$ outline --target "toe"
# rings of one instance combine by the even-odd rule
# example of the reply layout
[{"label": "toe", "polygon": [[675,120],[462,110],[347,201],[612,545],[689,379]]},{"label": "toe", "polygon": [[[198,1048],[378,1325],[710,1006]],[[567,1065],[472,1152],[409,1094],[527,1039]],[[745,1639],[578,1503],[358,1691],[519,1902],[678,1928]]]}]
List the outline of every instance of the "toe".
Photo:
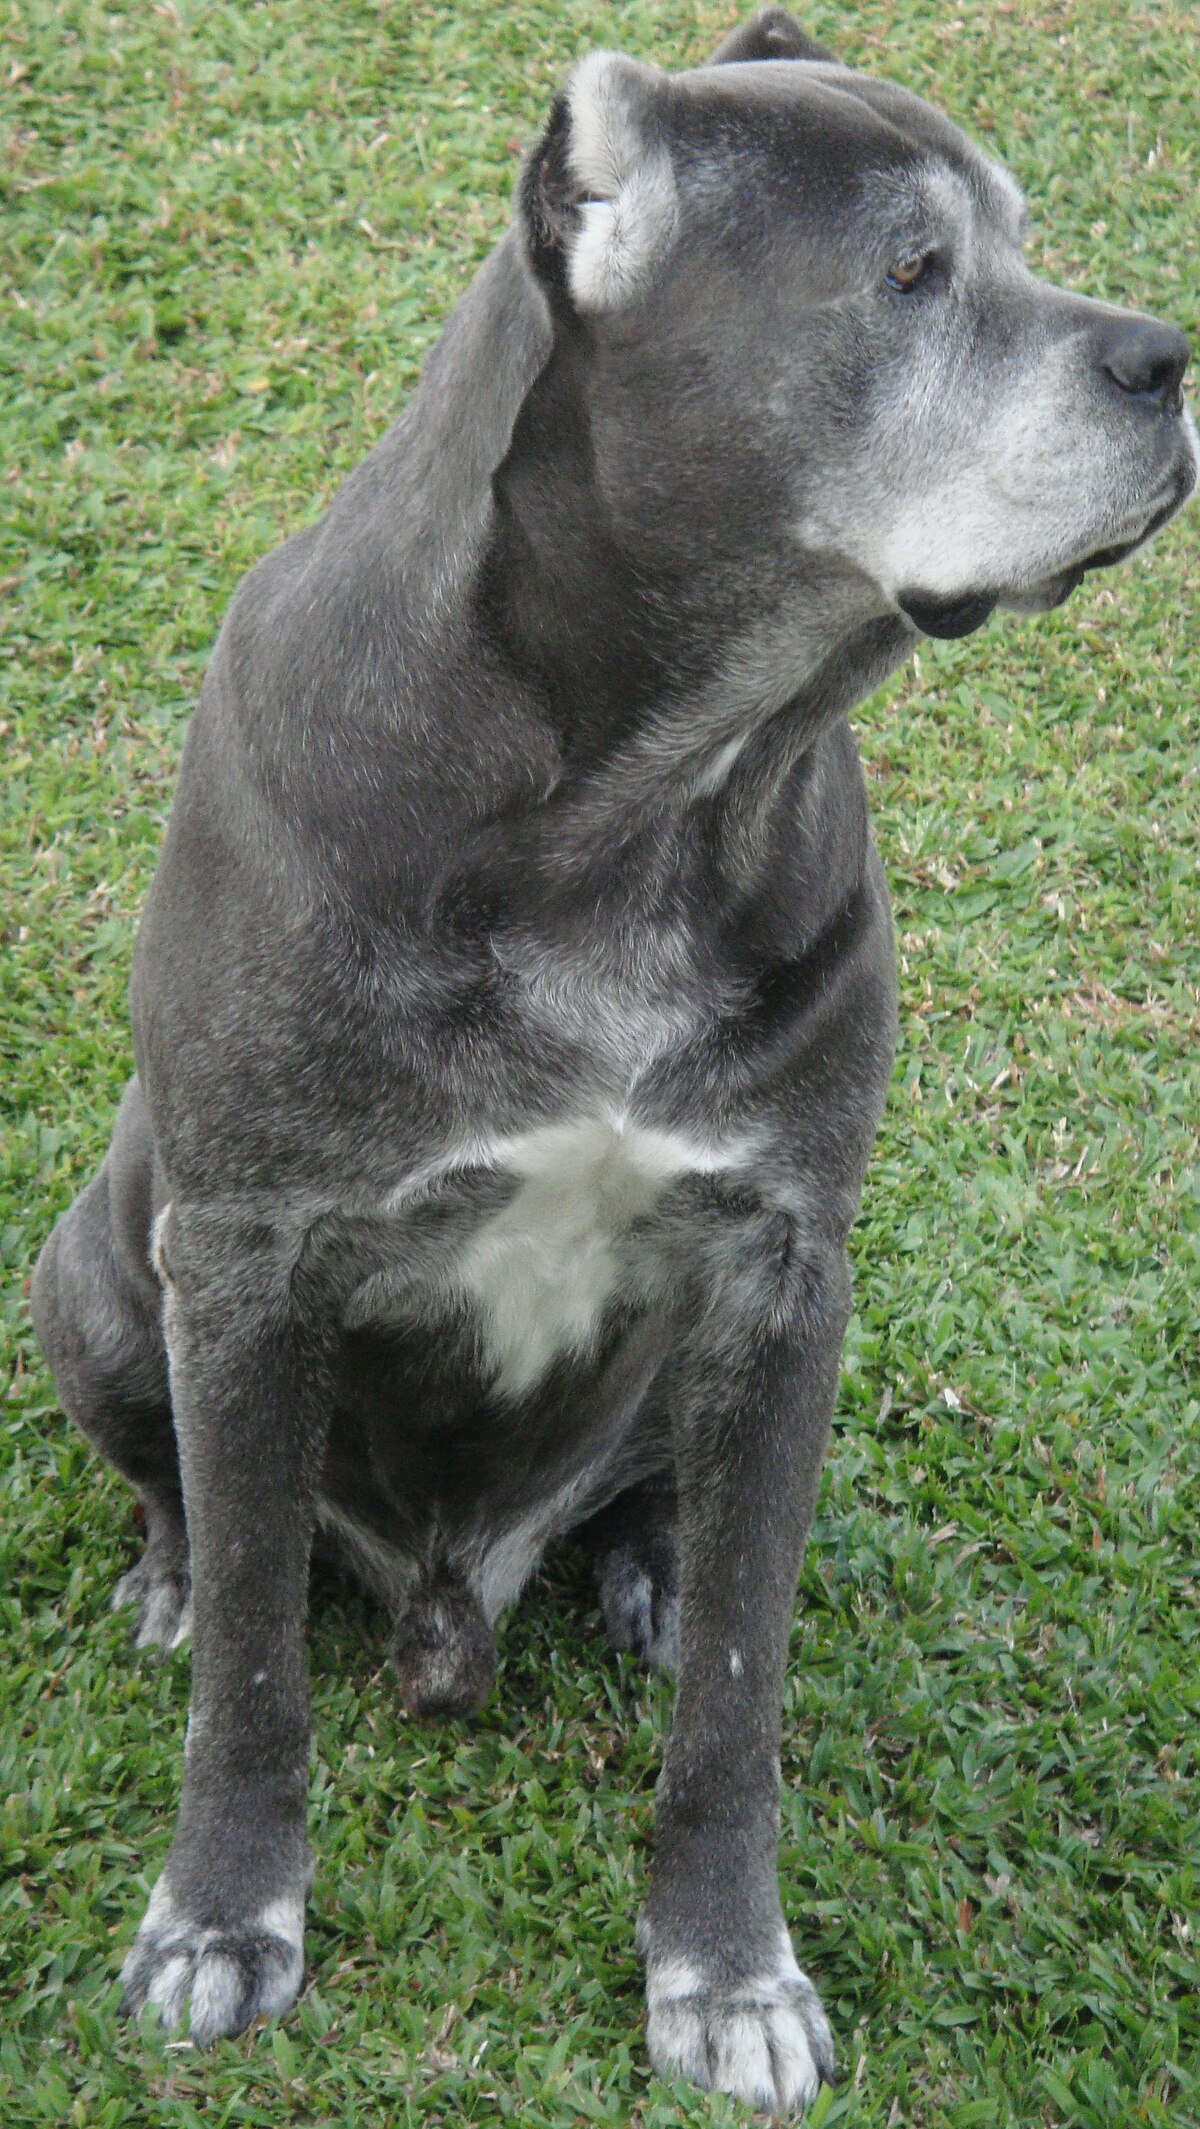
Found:
[{"label": "toe", "polygon": [[706,2021],[709,2084],[713,2089],[733,2093],[760,2108],[774,2107],[779,2099],[766,2021],[752,2011],[731,2009]]},{"label": "toe", "polygon": [[239,2033],[251,2022],[253,2008],[247,2001],[247,1977],[241,1960],[222,1950],[214,1950],[204,1954],[197,1962],[190,1998],[190,2037],[199,2045],[207,2045],[219,2037]]},{"label": "toe", "polygon": [[146,2003],[157,2008],[161,2023],[170,2030],[179,2025],[186,2009],[194,1962],[189,1952],[182,1950],[173,1953],[156,1965],[148,1963],[148,1970],[141,1978],[140,1990],[132,1990],[127,1986],[127,1995],[136,1994],[138,1998],[137,2008]]}]

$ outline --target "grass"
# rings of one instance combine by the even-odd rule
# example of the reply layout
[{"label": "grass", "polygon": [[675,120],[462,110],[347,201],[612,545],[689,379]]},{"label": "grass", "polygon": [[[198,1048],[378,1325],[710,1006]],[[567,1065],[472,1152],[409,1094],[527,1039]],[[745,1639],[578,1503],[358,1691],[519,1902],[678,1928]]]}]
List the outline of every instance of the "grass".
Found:
[{"label": "grass", "polygon": [[[113,1972],[165,1852],[179,1772],[188,1660],[135,1660],[106,1596],[136,1546],[126,1491],[94,1466],[57,1411],[22,1309],[27,1267],[54,1216],[98,1160],[129,1060],[124,998],[132,930],[160,840],[183,723],[226,598],[247,564],[320,505],[402,402],[438,324],[504,220],[518,153],[570,57],[602,41],[674,63],[700,54],[732,16],[726,4],[274,0],[274,5],[28,3],[6,23],[2,468],[5,1141],[0,1179],[6,1349],[2,1722],[4,2023],[0,2115],[10,2125],[379,2124],[733,2123],[739,2110],[651,2080],[642,2051],[633,1938],[669,1693],[608,1652],[578,1563],[553,1563],[503,1630],[500,1689],[475,1727],[416,1733],[397,1718],[372,1612],[333,1583],[313,1603],[315,1885],[306,1996],[288,2022],[200,2056],[115,2020]],[[902,1053],[855,1243],[857,1295],[836,1435],[802,1583],[786,1712],[783,1887],[803,1957],[821,1980],[850,2076],[811,2119],[871,2129],[1165,2129],[1200,2121],[1197,1475],[1198,1073],[1196,512],[1133,565],[1036,623],[996,622],[964,645],[935,647],[859,716],[903,956]],[[934,95],[1013,164],[1035,203],[1034,262],[1068,283],[1199,326],[1195,15],[1170,0],[962,0],[955,15],[908,0],[819,3],[804,18],[846,56]]]}]

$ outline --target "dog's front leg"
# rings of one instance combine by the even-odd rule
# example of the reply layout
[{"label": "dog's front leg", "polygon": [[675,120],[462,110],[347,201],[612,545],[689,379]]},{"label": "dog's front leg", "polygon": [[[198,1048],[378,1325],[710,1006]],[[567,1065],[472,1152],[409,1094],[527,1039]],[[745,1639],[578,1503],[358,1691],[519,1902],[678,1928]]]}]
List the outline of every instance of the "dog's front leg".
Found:
[{"label": "dog's front leg", "polygon": [[710,1274],[674,1369],[673,1410],[679,1501],[680,1657],[675,1715],[658,1788],[655,1871],[638,1938],[647,1968],[648,2046],[655,2067],[779,2113],[805,2105],[834,2067],[830,2031],[815,1990],[796,1964],[780,1903],[777,1874],[782,1687],[797,1576],[829,1425],[848,1306],[848,1280],[841,1248],[798,1235],[785,1214],[764,1211],[729,1217],[705,1242]]},{"label": "dog's front leg", "polygon": [[169,2027],[190,2011],[190,2035],[201,2044],[239,2032],[261,2014],[280,2014],[292,2005],[301,1985],[303,1911],[311,1870],[305,1823],[309,1721],[305,1647],[308,1568],[318,1482],[332,1399],[331,1355],[321,1313],[268,1227],[233,1236],[220,1220],[173,1210],[161,1253],[172,1394],[192,1563],[193,1673],[181,1804],[174,1841],[123,1971],[125,2011],[152,2004]]}]

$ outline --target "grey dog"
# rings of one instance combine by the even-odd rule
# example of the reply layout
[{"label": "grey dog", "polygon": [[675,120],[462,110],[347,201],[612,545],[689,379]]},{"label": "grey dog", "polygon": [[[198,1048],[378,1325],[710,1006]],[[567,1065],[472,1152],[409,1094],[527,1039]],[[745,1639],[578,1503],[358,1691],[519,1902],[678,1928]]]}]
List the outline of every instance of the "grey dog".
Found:
[{"label": "grey dog", "polygon": [[833,1403],[849,1295],[845,1248],[894,1053],[894,975],[888,903],[847,713],[929,635],[964,635],[998,606],[1035,613],[1144,541],[1192,491],[1200,455],[1181,389],[1189,346],[1171,326],[1044,284],[1022,262],[1023,199],[1013,179],[914,94],[844,68],[774,8],[732,34],[708,65],[674,75],[604,52],[575,68],[522,172],[513,222],[446,326],[411,405],[324,512],[247,575],[225,620],[187,738],[172,820],[137,942],[131,1007],[137,1064],[104,1166],[59,1223],[35,1272],[34,1316],[66,1410],[140,1493],[147,1545],[117,1596],[136,1605],[139,1644],[193,1640],[193,1685],[178,1830],[124,1969],[126,2000],[207,2041],[288,2009],[300,1989],[307,1884],[305,1608],[313,1546],[348,1565],[389,1610],[402,1701],[414,1713],[470,1713],[490,1688],[494,1625],[552,1539],[577,1530],[592,1548],[606,1626],[617,1644],[677,1673],[677,1701],[658,1791],[655,1874],[639,1927],[653,2065],[782,2112],[805,2103],[834,2063],[818,1992],[795,1962],[776,1879],[781,1693],[796,1579]]}]

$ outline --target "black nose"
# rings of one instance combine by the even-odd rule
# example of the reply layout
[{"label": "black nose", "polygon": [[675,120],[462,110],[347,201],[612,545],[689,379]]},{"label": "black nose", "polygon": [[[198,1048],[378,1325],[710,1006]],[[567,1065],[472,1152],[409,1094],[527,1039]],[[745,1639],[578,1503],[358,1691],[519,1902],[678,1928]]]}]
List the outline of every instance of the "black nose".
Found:
[{"label": "black nose", "polygon": [[1187,337],[1172,326],[1153,320],[1132,319],[1109,326],[1098,352],[1102,368],[1128,396],[1152,402],[1167,412],[1178,413],[1182,404],[1181,385],[1191,352]]}]

